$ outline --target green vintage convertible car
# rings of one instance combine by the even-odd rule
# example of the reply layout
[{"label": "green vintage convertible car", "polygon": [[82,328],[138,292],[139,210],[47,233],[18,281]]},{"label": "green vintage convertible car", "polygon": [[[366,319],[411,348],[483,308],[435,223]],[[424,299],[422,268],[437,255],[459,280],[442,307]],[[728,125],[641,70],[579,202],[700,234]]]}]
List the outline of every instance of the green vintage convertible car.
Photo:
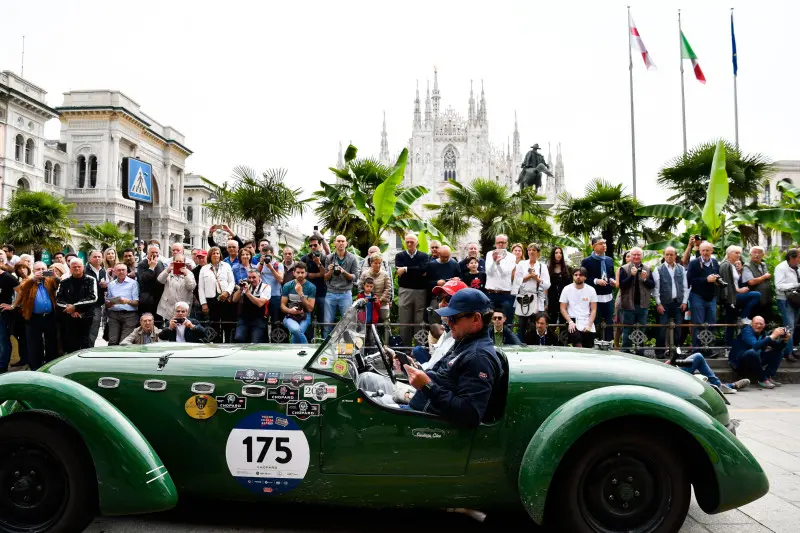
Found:
[{"label": "green vintage convertible car", "polygon": [[505,347],[502,374],[497,379],[484,421],[478,428],[464,429],[433,415],[394,408],[356,386],[359,373],[386,372],[392,366],[382,345],[367,349],[352,309],[322,346],[290,345],[193,345],[169,343],[85,350],[60,359],[35,372],[16,372],[0,378],[0,530],[16,532],[79,532],[96,514],[115,515],[157,512],[175,507],[179,496],[266,502],[305,502],[346,506],[460,508],[488,511],[524,508],[534,522],[568,532],[677,532],[687,513],[692,489],[702,510],[716,514],[748,503],[767,493],[769,483],[759,464],[734,434],[724,400],[717,391],[682,371],[654,361],[611,352],[564,348]]}]

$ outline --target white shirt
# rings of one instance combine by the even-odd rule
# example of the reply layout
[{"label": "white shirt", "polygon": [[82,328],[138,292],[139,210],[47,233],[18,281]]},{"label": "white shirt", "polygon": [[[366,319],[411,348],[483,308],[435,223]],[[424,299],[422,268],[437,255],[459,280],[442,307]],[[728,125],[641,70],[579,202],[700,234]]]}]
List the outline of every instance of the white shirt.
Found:
[{"label": "white shirt", "polygon": [[211,264],[204,265],[199,273],[198,294],[198,298],[201,305],[206,304],[208,299],[213,298],[225,291],[232,296],[235,286],[235,282],[233,273],[231,267],[227,263],[221,262],[217,266],[216,276]]},{"label": "white shirt", "polygon": [[498,250],[493,250],[488,253],[485,259],[487,279],[485,288],[488,290],[511,291],[513,283],[512,274],[516,265],[516,256],[507,250],[500,250],[506,255],[496,263],[493,258],[493,253]]},{"label": "white shirt", "polygon": [[185,339],[185,332],[186,326],[183,324],[180,324],[176,325],[176,342],[186,342]]},{"label": "white shirt", "polygon": [[[659,286],[660,272],[661,265],[656,268],[652,269],[652,274],[655,285],[653,292],[653,295],[657,305],[662,305]],[[665,263],[671,278],[672,298],[674,301],[677,297],[677,288],[675,282],[675,272],[677,264],[671,266],[667,263]],[[683,300],[680,304],[687,304],[689,296],[688,280],[686,275],[686,271],[684,268],[683,285]]]},{"label": "white shirt", "polygon": [[[550,288],[551,284],[549,273],[547,266],[539,261],[532,264],[528,259],[517,264],[514,278],[514,282],[518,289],[518,294],[537,294],[541,295]],[[533,269],[540,279],[539,283],[532,278],[527,281],[523,282],[524,277],[530,274],[530,269]],[[545,307],[545,297],[539,297],[539,307],[538,311],[544,311]]]},{"label": "white shirt", "polygon": [[594,323],[589,324],[589,320],[591,313],[591,302],[597,302],[597,295],[595,289],[585,283],[582,289],[577,289],[574,283],[565,287],[561,294],[560,303],[567,303],[567,314],[574,320],[578,330],[583,331],[588,325],[592,325],[590,331],[595,332]]},{"label": "white shirt", "polygon": [[794,288],[800,286],[800,282],[798,282],[797,270],[792,269],[789,265],[787,261],[782,261],[775,269],[774,273],[776,294],[776,298],[779,300],[786,300],[786,291]]},{"label": "white shirt", "polygon": [[455,340],[450,331],[445,331],[434,345],[431,346],[433,351],[430,359],[422,365],[423,370],[430,370],[443,356],[447,354],[455,343]]}]

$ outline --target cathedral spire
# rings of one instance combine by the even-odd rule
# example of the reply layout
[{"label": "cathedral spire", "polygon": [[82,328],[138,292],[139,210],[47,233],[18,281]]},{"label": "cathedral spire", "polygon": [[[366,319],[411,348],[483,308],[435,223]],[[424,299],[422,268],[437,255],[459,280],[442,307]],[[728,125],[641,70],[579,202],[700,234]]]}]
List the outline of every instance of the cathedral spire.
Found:
[{"label": "cathedral spire", "polygon": [[436,67],[434,67],[434,86],[432,98],[433,109],[433,113],[434,119],[439,116],[440,102],[440,94],[438,86],[438,72]]},{"label": "cathedral spire", "polygon": [[426,80],[427,86],[426,91],[425,114],[425,126],[426,128],[430,127],[431,121],[431,102],[430,85],[429,80]]},{"label": "cathedral spire", "polygon": [[520,137],[518,129],[517,114],[515,110],[515,123],[513,137],[513,157],[515,164],[519,164],[520,155]]},{"label": "cathedral spire", "polygon": [[344,160],[343,154],[342,145],[341,141],[339,141],[339,148],[337,160],[337,168],[344,168],[345,165]]},{"label": "cathedral spire", "polygon": [[379,159],[383,163],[388,163],[389,159],[388,143],[386,127],[385,110],[383,113],[383,127],[381,135],[381,145]]},{"label": "cathedral spire", "polygon": [[473,82],[471,79],[470,84],[470,92],[468,114],[468,125],[473,126],[476,118],[475,113],[475,102],[473,92]]},{"label": "cathedral spire", "polygon": [[414,103],[414,114],[413,127],[418,129],[422,125],[421,121],[420,100],[418,79],[416,85],[416,95]]},{"label": "cathedral spire", "polygon": [[479,108],[478,113],[478,123],[485,126],[487,124],[486,113],[486,103],[485,99],[484,90],[483,80],[481,80],[481,95]]}]

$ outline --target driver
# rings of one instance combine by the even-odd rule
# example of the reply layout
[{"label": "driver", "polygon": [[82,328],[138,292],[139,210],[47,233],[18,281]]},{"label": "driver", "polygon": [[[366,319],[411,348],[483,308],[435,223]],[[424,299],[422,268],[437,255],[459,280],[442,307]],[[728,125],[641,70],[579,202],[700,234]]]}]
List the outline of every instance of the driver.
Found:
[{"label": "driver", "polygon": [[467,427],[477,427],[483,417],[490,398],[494,381],[501,374],[501,364],[488,333],[492,315],[492,306],[487,296],[477,289],[467,288],[459,291],[451,298],[448,306],[436,310],[437,314],[448,319],[452,335],[456,341],[446,363],[426,372],[404,364],[410,383],[417,390],[409,405],[411,409],[438,414],[451,422]]},{"label": "driver", "polygon": [[[401,382],[393,383],[390,378],[374,372],[370,372],[358,375],[358,387],[367,392],[392,391],[392,394],[375,398],[392,407],[400,407],[396,404],[407,404],[416,391],[412,386]],[[430,347],[431,354],[425,362],[418,366],[424,370],[435,369],[441,361],[450,351],[455,343],[445,319],[442,323],[445,327],[437,342]],[[454,278],[443,285],[434,288],[433,293],[440,296],[439,309],[447,307],[451,297],[457,292],[468,287],[460,279]],[[428,348],[417,347],[414,351],[415,356],[418,348],[427,352]],[[399,364],[395,358],[396,370],[400,372]],[[387,349],[390,354],[394,357],[394,351]],[[442,326],[432,324],[431,327],[440,327]],[[411,362],[415,359],[410,357]]]}]

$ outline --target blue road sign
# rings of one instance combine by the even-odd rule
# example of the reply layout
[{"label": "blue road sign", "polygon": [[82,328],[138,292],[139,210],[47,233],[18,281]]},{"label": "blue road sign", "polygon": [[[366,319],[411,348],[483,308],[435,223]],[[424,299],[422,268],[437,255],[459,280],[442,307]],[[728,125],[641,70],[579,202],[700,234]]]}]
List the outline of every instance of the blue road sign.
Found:
[{"label": "blue road sign", "polygon": [[127,173],[127,197],[132,200],[145,203],[152,203],[153,199],[152,166],[148,163],[132,158],[128,158]]}]

